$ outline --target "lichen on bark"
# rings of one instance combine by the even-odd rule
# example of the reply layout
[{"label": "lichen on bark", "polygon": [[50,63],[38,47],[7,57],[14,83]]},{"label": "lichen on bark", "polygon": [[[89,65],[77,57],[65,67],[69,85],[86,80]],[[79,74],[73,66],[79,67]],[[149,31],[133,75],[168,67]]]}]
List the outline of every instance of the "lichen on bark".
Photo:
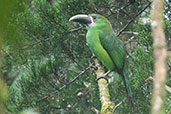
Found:
[{"label": "lichen on bark", "polygon": [[97,76],[99,89],[100,96],[101,106],[101,114],[113,114],[114,110],[114,108],[115,104],[110,100],[110,96],[108,86],[108,81],[104,78],[100,78],[105,75],[104,67],[101,65],[100,64],[100,63],[95,57],[94,62],[95,60],[95,65],[97,68],[95,71]]}]

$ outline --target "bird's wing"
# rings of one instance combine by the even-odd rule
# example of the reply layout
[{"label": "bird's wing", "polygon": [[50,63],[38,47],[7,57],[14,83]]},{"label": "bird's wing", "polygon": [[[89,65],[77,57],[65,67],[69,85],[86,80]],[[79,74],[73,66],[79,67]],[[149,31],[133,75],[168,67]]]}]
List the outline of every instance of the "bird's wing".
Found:
[{"label": "bird's wing", "polygon": [[91,50],[95,55],[98,59],[99,60],[103,63],[103,65],[109,69],[109,70],[113,70],[114,69],[114,65],[113,62],[110,57],[106,51],[103,47],[100,41],[99,36],[99,32],[97,30],[93,29],[92,29],[88,31],[86,36],[86,40],[88,45]]},{"label": "bird's wing", "polygon": [[117,68],[117,70],[119,70],[118,72],[123,69],[125,60],[126,58],[126,54],[122,41],[118,38],[112,34],[113,35],[106,35],[106,36],[102,38],[103,37],[100,37],[100,41],[103,47],[107,52],[110,56],[111,57],[114,64]]},{"label": "bird's wing", "polygon": [[108,35],[109,36],[102,37],[104,38],[100,37],[100,40],[103,47],[110,56],[111,57],[114,64],[116,68],[116,70],[121,76],[125,86],[126,91],[128,98],[129,103],[132,108],[133,108],[133,98],[132,91],[130,87],[129,75],[127,66],[126,53],[124,47],[124,46],[121,40],[115,36],[111,35],[112,36]]}]

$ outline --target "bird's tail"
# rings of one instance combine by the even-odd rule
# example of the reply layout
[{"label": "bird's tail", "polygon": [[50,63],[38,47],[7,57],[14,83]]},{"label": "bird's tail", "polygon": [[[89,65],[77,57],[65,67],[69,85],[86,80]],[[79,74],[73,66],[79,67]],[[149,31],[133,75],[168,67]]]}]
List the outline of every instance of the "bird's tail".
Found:
[{"label": "bird's tail", "polygon": [[124,67],[123,72],[121,72],[121,76],[124,83],[124,84],[126,91],[127,96],[129,105],[131,106],[133,113],[134,111],[134,107],[133,96],[132,91],[130,86],[129,77],[128,78],[129,75],[127,65],[125,65],[125,69]]}]

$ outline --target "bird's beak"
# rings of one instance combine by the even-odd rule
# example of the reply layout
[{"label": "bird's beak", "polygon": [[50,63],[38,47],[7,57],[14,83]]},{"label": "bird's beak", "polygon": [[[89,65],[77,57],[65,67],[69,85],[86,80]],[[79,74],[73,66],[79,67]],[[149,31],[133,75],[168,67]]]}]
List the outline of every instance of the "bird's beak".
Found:
[{"label": "bird's beak", "polygon": [[91,16],[85,15],[83,15],[79,14],[81,15],[76,15],[70,18],[69,21],[73,21],[82,23],[87,24],[93,23],[92,22]]}]

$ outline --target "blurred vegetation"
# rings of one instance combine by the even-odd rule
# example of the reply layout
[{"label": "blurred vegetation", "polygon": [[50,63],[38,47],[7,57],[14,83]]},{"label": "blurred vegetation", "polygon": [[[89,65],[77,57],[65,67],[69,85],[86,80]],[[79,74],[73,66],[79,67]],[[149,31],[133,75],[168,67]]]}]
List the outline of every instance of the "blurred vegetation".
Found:
[{"label": "blurred vegetation", "polygon": [[[128,53],[130,77],[133,90],[136,109],[136,113],[139,114],[149,113],[151,105],[152,82],[147,79],[153,75],[153,52],[150,22],[149,13],[150,15],[150,7],[146,8],[143,12],[136,16],[146,6],[151,2],[147,0],[136,1],[138,0],[107,0],[25,0],[23,1],[17,1],[14,5],[14,11],[9,13],[8,24],[6,19],[2,21],[6,25],[3,29],[3,41],[2,50],[0,54],[3,55],[2,73],[7,82],[10,89],[10,96],[8,102],[6,103],[7,109],[6,113],[17,114],[23,110],[32,108],[41,113],[42,114],[94,114],[93,109],[100,110],[100,106],[99,93],[94,71],[91,68],[86,70],[92,62],[91,57],[91,53],[85,42],[86,27],[77,23],[69,23],[69,18],[76,14],[84,14],[97,13],[103,15],[109,19],[112,24],[114,31],[118,34],[124,26],[130,23],[129,26],[118,36],[122,40]],[[131,111],[128,104],[124,87],[121,78],[115,75],[113,82],[112,80],[109,85],[111,100],[117,104],[122,101],[122,104],[115,110],[116,114],[126,114]],[[165,26],[165,33],[168,46],[171,46],[171,34],[170,13],[169,9],[171,3],[166,0],[165,4],[165,18],[164,22]],[[171,93],[167,93],[165,108],[167,114],[171,113]],[[171,87],[171,61],[168,61],[168,74],[167,85]],[[80,75],[79,75],[82,71],[86,71]],[[78,75],[80,78],[75,79]],[[171,51],[168,51],[169,55]]]}]

